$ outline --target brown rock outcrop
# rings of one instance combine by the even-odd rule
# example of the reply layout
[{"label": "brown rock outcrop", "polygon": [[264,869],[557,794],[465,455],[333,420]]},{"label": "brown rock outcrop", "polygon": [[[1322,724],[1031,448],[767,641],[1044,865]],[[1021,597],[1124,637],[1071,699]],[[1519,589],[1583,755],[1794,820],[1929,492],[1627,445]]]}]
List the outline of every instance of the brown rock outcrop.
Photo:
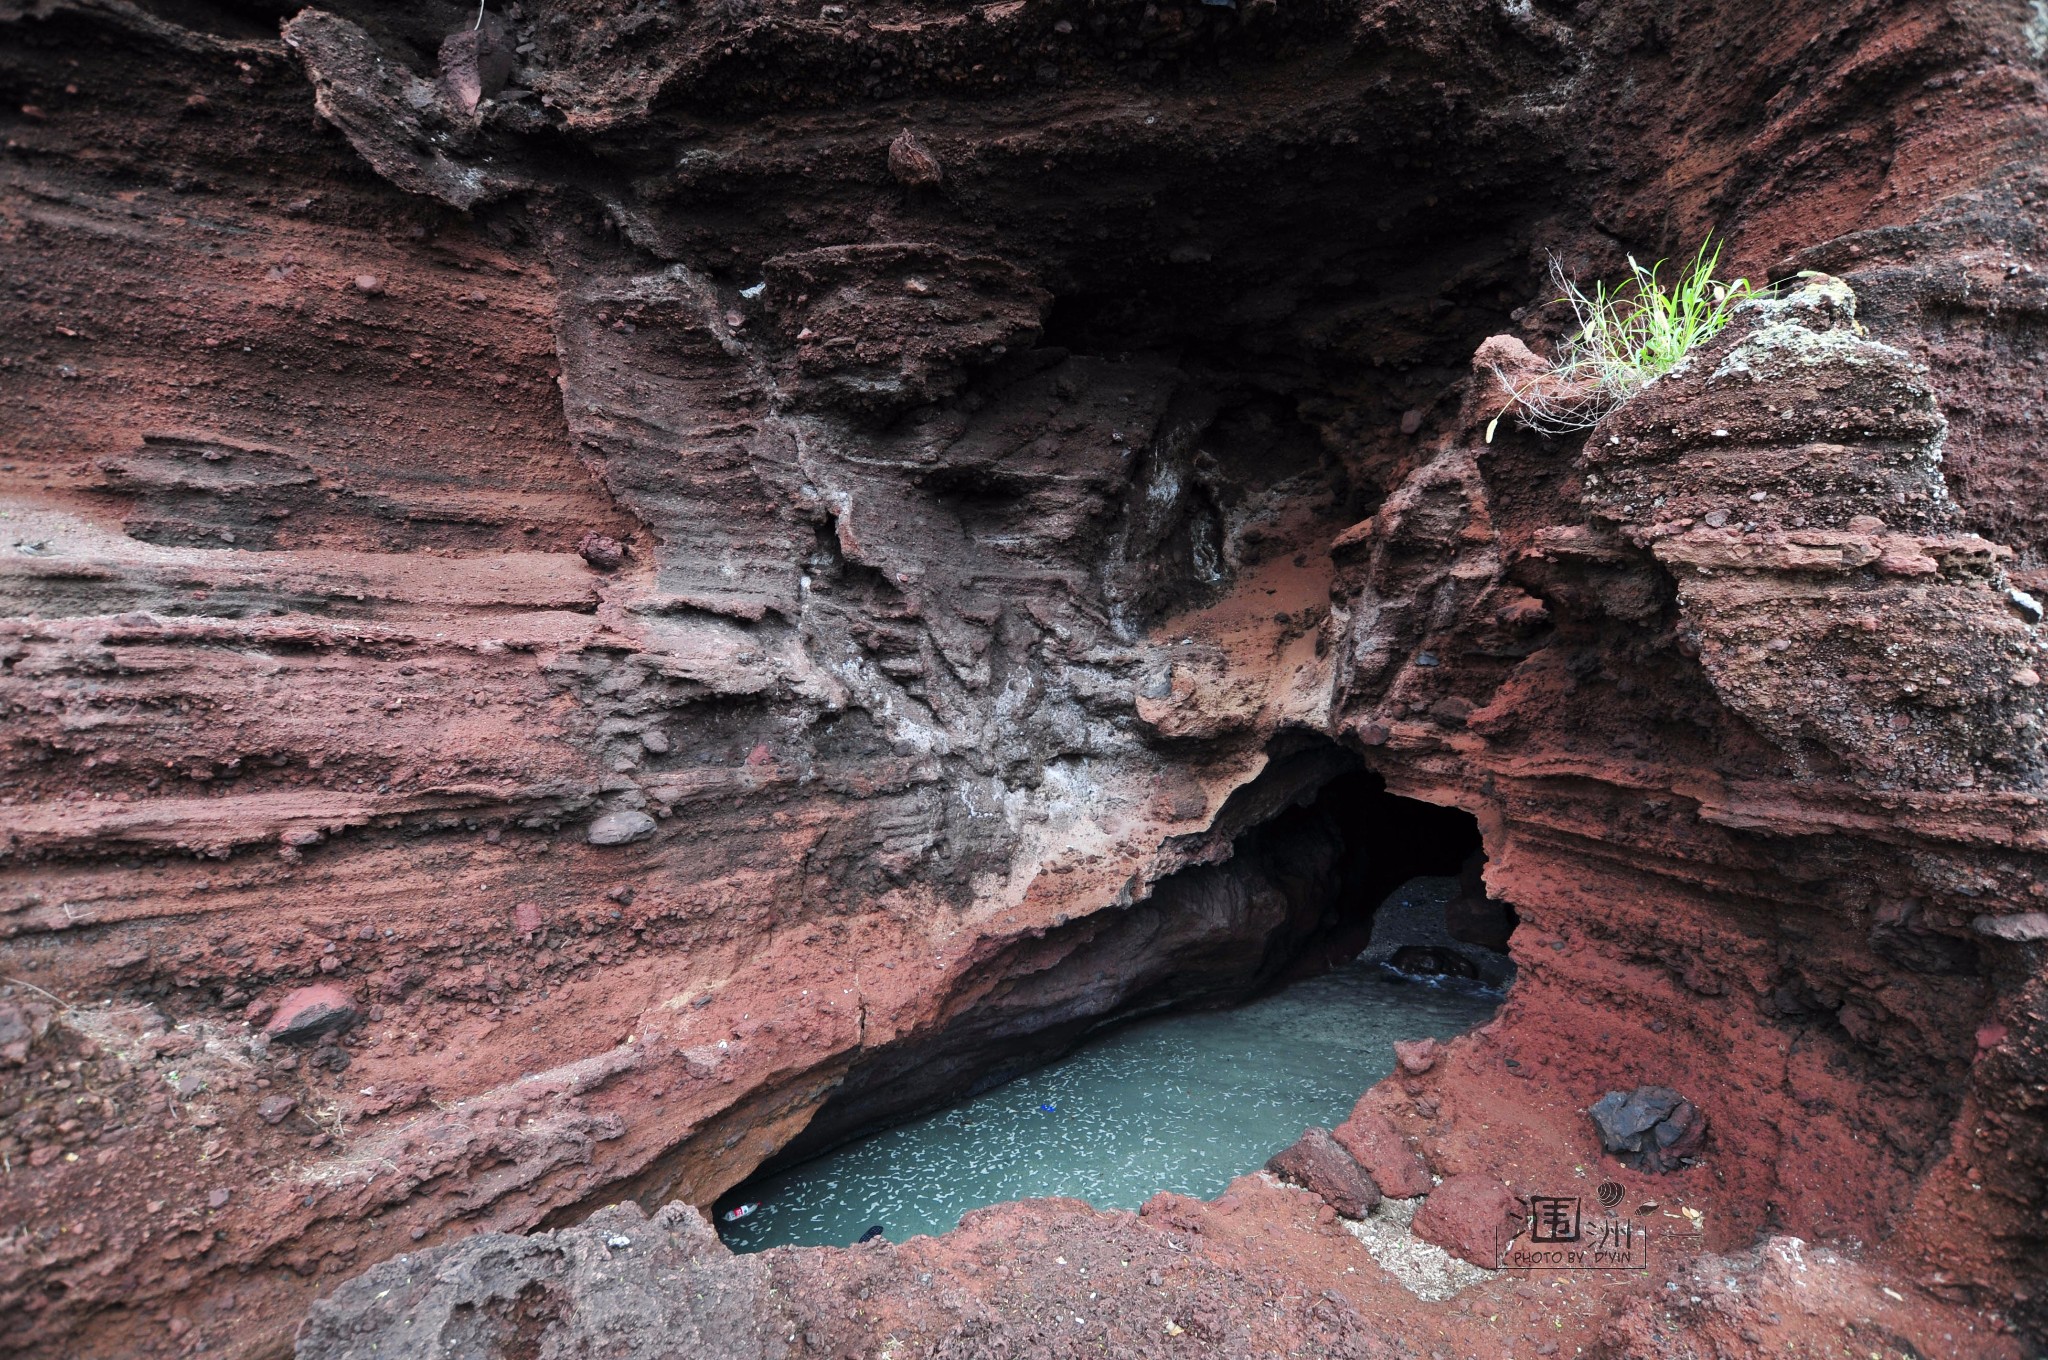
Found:
[{"label": "brown rock outcrop", "polygon": [[1585,458],[1588,509],[1650,550],[1677,580],[1681,627],[1721,700],[1799,760],[1814,746],[1880,787],[2038,787],[2048,700],[2038,686],[2048,647],[2038,629],[2043,608],[2004,576],[2010,550],[1957,530],[1958,517],[1939,466],[1946,423],[1909,355],[1859,334],[1854,294],[1838,280],[1809,275],[1779,296],[1751,303],[1728,337],[1705,348],[1657,386],[1654,399],[1624,407],[1588,441]]},{"label": "brown rock outcrop", "polygon": [[1376,1111],[1362,1105],[1332,1132],[1332,1137],[1370,1177],[1380,1193],[1394,1198],[1411,1198],[1429,1193],[1433,1183],[1426,1166],[1386,1118]]},{"label": "brown rock outcrop", "polygon": [[1523,1231],[1525,1214],[1523,1203],[1505,1185],[1483,1173],[1459,1173],[1446,1178],[1432,1189],[1412,1222],[1415,1235],[1470,1263],[1489,1269],[1498,1269],[1511,1242]]},{"label": "brown rock outcrop", "polygon": [[1278,1153],[1267,1163],[1267,1170],[1316,1194],[1338,1213],[1354,1219],[1361,1218],[1379,1203],[1382,1191],[1328,1130],[1311,1127],[1292,1145]]}]

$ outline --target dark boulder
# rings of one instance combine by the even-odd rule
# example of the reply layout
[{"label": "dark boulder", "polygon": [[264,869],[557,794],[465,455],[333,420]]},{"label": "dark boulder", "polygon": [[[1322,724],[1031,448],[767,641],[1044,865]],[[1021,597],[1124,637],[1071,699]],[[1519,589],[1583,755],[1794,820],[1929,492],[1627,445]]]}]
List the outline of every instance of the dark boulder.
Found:
[{"label": "dark boulder", "polygon": [[1669,1087],[1641,1086],[1629,1092],[1613,1091],[1606,1094],[1588,1110],[1606,1151],[1628,1165],[1652,1172],[1666,1172],[1687,1165],[1703,1141],[1707,1125],[1706,1115]]},{"label": "dark boulder", "polygon": [[1506,903],[1483,896],[1461,895],[1445,903],[1445,927],[1453,940],[1503,953],[1507,952],[1515,921],[1512,911]]}]

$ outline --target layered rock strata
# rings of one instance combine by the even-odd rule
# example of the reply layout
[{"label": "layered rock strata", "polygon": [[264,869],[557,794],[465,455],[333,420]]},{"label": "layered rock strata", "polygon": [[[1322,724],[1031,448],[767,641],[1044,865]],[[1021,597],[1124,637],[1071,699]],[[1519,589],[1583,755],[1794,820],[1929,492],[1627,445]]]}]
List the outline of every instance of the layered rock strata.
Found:
[{"label": "layered rock strata", "polygon": [[[2001,1355],[2042,1330],[2044,1020],[2039,630],[2048,503],[2039,481],[2043,33],[2025,5],[1485,4],[794,6],[337,6],[333,11],[52,0],[0,7],[5,430],[0,430],[0,954],[3,1345],[34,1354],[284,1353],[314,1299],[380,1261],[305,1327],[309,1356],[460,1322],[472,1355],[569,1344],[654,1292],[624,1236],[706,1290],[664,1302],[647,1347],[699,1334],[781,1353],[1163,1351],[1391,1353],[1400,1335],[1485,1354],[1506,1334],[1630,1355],[1864,1334],[1924,1354]],[[1395,793],[1477,816],[1490,894],[1515,906],[1518,981],[1500,1019],[1362,1106],[1434,1172],[1541,1194],[1605,1164],[1585,1108],[1608,1090],[1671,1086],[1711,1120],[1701,1164],[1630,1190],[1697,1213],[1701,1239],[1649,1282],[1554,1296],[1493,1276],[1430,1303],[1308,1194],[1251,1177],[1214,1205],[1163,1199],[1135,1218],[1056,1203],[989,1210],[942,1240],[731,1261],[675,1201],[704,1207],[761,1166],[1055,1050],[1104,1015],[1256,989],[1324,931],[1356,846],[1317,792],[1365,767]],[[1576,446],[1516,430],[1492,370],[1563,324],[1540,288],[1547,251],[1587,276],[1713,231],[1740,268],[1796,282]],[[280,1042],[265,1027],[320,984],[355,1023]]]}]

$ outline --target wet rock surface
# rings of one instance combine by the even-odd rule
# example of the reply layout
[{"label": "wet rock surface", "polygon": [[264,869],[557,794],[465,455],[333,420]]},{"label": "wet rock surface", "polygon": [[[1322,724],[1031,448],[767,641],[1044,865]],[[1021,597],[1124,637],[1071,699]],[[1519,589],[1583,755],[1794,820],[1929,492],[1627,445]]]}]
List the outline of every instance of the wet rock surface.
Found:
[{"label": "wet rock surface", "polygon": [[[1510,928],[1505,907],[1487,902],[1483,896],[1474,902],[1462,880],[1446,877],[1421,877],[1402,884],[1374,911],[1371,937],[1360,957],[1411,975],[1467,978],[1501,990],[1511,983],[1515,969],[1504,948]],[[1497,947],[1484,941],[1499,939]]]},{"label": "wet rock surface", "polygon": [[[2021,1355],[2042,1336],[2048,989],[2041,968],[2043,555],[2041,70],[2024,6],[1551,5],[763,7],[340,6],[275,20],[246,7],[55,3],[0,8],[6,415],[0,418],[0,1144],[2,1346],[33,1355],[282,1354],[317,1297],[336,1297],[311,1353],[402,1324],[345,1281],[399,1255],[445,1250],[485,1353],[586,1344],[542,1284],[511,1308],[461,1252],[507,1252],[508,1278],[645,1292],[598,1239],[517,1242],[621,1200],[705,1205],[786,1150],[897,1116],[1128,1009],[1245,995],[1348,928],[1332,904],[1387,891],[1299,801],[1347,776],[1476,816],[1487,842],[1481,901],[1512,903],[1517,982],[1500,1018],[1365,1096],[1434,1173],[1556,1195],[1603,1162],[1670,1241],[1661,1276],[1550,1301],[1490,1275],[1422,1297],[1303,1193],[1252,1176],[1211,1205],[1167,1198],[1134,1219],[1061,1204],[1006,1206],[928,1242],[797,1257],[763,1345],[794,1353],[1215,1354],[1563,1351],[1621,1355],[1869,1344],[1949,1357]],[[1543,257],[1592,279],[1713,234],[1752,279],[1814,271],[1580,441],[1544,441],[1506,420],[1490,370],[1561,339]],[[1650,1178],[1605,1156],[1588,1107],[1654,1079],[1715,1114],[1705,1160]],[[360,1016],[304,1045],[263,1035],[294,991],[342,987]],[[768,1314],[672,1220],[671,1266],[733,1293],[735,1345]],[[588,829],[623,809],[633,834],[593,845]]]}]

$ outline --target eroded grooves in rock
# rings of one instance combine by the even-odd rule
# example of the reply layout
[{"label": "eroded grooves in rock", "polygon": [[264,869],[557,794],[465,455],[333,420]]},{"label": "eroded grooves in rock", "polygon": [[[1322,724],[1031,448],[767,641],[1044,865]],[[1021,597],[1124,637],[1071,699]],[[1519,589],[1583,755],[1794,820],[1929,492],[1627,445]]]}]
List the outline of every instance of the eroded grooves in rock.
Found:
[{"label": "eroded grooves in rock", "polygon": [[[478,1354],[574,1347],[630,1311],[643,1355],[705,1337],[735,1354],[1392,1353],[1732,1353],[1822,1344],[1954,1356],[2022,1355],[2048,1328],[2041,783],[2043,65],[2048,26],[2017,0],[1789,7],[1751,0],[877,3],[338,5],[45,1],[0,6],[0,380],[0,978],[0,1344],[28,1354]],[[1518,983],[1500,1019],[1367,1093],[1354,1119],[1486,1203],[1614,1180],[1699,1236],[1632,1288],[1527,1293],[1437,1249],[1474,1223],[1391,1199],[1368,1222],[1257,1175],[1212,1205],[1165,1198],[1135,1218],[1054,1202],[987,1210],[944,1239],[730,1262],[691,1215],[773,1157],[927,1100],[875,1095],[920,1064],[952,1081],[1119,1007],[1254,988],[1314,937],[1284,909],[1205,914],[1188,883],[1246,883],[1298,799],[1343,777],[1477,818],[1487,894],[1513,905]],[[1736,270],[1787,286],[1580,442],[1516,430],[1494,375],[1561,338],[1544,259],[1593,278],[1713,234]],[[1676,1092],[1707,1121],[1698,1158],[1654,1179],[1604,1157],[1588,1107],[1642,1087]],[[663,1270],[703,1283],[651,1316],[638,1302]]]}]

